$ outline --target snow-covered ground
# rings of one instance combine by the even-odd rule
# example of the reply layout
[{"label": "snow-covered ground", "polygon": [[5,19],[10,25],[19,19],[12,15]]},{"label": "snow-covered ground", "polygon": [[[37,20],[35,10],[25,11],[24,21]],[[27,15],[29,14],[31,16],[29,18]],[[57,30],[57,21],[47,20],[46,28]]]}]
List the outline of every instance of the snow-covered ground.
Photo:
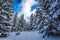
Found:
[{"label": "snow-covered ground", "polygon": [[60,38],[56,37],[44,38],[42,38],[42,35],[37,32],[39,31],[33,31],[27,32],[29,31],[23,32],[25,31],[21,32],[21,34],[16,36],[15,34],[17,33],[14,32],[10,33],[10,36],[6,38],[0,38],[0,40],[60,40]]}]

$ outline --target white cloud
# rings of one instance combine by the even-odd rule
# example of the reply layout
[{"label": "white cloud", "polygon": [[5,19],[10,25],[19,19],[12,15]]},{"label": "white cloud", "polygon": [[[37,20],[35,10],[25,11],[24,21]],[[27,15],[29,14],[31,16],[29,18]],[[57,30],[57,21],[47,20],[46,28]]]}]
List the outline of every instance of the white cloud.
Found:
[{"label": "white cloud", "polygon": [[27,16],[28,17],[32,14],[30,13],[34,13],[36,10],[36,9],[32,11],[31,12],[31,7],[36,4],[38,3],[34,0],[22,0],[21,7],[22,5],[22,12],[18,12],[20,13],[24,13],[25,18],[28,22]]}]

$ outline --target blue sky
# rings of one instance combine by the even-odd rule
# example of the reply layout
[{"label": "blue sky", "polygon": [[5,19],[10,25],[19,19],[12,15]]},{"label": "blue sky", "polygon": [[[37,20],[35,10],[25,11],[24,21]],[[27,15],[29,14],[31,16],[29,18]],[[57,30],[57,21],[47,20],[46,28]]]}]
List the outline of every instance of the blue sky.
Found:
[{"label": "blue sky", "polygon": [[22,1],[23,0],[14,0],[14,12],[18,12],[20,10],[18,6]]},{"label": "blue sky", "polygon": [[30,13],[35,13],[36,9],[38,6],[38,1],[36,0],[14,0],[14,12],[18,12],[19,15],[18,16],[22,14],[23,13],[25,17],[26,20],[28,20],[28,17],[32,14]]}]

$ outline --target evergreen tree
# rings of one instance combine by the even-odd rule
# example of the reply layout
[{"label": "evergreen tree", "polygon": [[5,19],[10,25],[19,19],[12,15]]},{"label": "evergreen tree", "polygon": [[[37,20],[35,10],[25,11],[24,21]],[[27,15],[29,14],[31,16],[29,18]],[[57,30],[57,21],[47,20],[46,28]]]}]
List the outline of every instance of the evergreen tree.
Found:
[{"label": "evergreen tree", "polygon": [[33,12],[30,17],[30,22],[29,29],[32,30],[33,30]]},{"label": "evergreen tree", "polygon": [[26,25],[26,30],[29,30],[29,22],[27,22]]},{"label": "evergreen tree", "polygon": [[33,30],[37,30],[38,29],[37,26],[36,22],[37,18],[36,19],[36,14],[34,14],[33,17]]},{"label": "evergreen tree", "polygon": [[16,30],[17,24],[17,14],[18,14],[17,12],[14,16],[13,20],[12,31],[18,31]]},{"label": "evergreen tree", "polygon": [[[44,12],[42,12],[43,15],[45,15],[43,18],[44,18],[43,20],[47,20],[48,22],[47,26],[43,26],[46,25],[47,22],[46,21],[43,22],[42,26],[43,25],[41,29],[43,28],[44,29],[44,34],[48,36],[52,34],[56,35],[57,34],[57,27],[59,27],[57,26],[58,23],[57,23],[57,21],[55,21],[55,19],[54,19],[57,15],[56,14],[58,14],[59,15],[60,5],[59,4],[60,4],[60,1],[59,0],[39,0],[40,6],[41,7],[42,11],[44,11]],[[48,15],[47,17],[45,17],[46,15]],[[53,32],[53,30],[55,31]],[[54,6],[51,6],[54,5]],[[57,3],[55,4],[55,3]],[[45,29],[45,28],[47,28]],[[58,11],[58,12],[57,11]],[[56,15],[56,16],[55,16]],[[55,16],[55,17],[54,17]]]},{"label": "evergreen tree", "polygon": [[24,30],[24,29],[26,25],[26,20],[24,19],[24,15],[23,13],[20,17],[18,24],[18,30],[20,31]]},{"label": "evergreen tree", "polygon": [[[12,5],[13,7],[13,1],[12,0],[8,1],[10,0],[1,0],[0,3],[0,32],[3,37],[2,33],[3,34],[9,30],[8,28],[10,28],[7,26],[11,26],[11,21],[10,23],[11,17],[13,12],[11,12],[13,8]],[[6,35],[5,34],[5,36],[6,36]]]}]

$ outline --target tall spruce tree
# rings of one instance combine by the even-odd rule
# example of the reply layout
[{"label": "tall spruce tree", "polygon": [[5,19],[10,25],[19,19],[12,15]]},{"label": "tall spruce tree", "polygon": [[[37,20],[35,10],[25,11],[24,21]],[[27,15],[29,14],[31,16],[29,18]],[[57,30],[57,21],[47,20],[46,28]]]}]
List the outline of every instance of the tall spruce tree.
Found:
[{"label": "tall spruce tree", "polygon": [[33,30],[33,12],[30,17],[30,22],[29,29],[32,30]]},{"label": "tall spruce tree", "polygon": [[16,30],[17,24],[17,14],[18,14],[17,12],[14,16],[13,20],[12,31],[18,31]]},{"label": "tall spruce tree", "polygon": [[[39,0],[40,6],[43,12],[44,11],[45,13],[42,12],[43,13],[43,16],[45,14],[44,18],[48,21],[48,25],[47,26],[42,26],[42,28],[44,27],[44,28],[46,28],[46,29],[44,29],[44,34],[45,34],[45,36],[47,35],[48,36],[53,33],[54,35],[57,35],[57,28],[58,26],[57,25],[58,24],[57,21],[55,21],[55,19],[54,19],[55,17],[60,14],[59,11],[60,10],[60,5],[59,4],[60,4],[60,1],[59,0]],[[47,19],[45,16],[48,15]],[[54,6],[52,6],[53,4]],[[45,25],[46,23],[44,24]],[[56,14],[58,14],[56,15]],[[45,13],[46,13],[46,14]],[[55,15],[56,15],[56,16]],[[44,20],[44,19],[43,20]],[[43,25],[43,24],[42,24]],[[47,27],[47,28],[46,27]],[[54,31],[53,31],[54,30]]]},{"label": "tall spruce tree", "polygon": [[9,27],[7,26],[11,26],[11,21],[10,23],[11,18],[13,11],[12,13],[13,5],[13,0],[0,0],[0,33],[4,33],[8,31],[9,29],[8,30]]},{"label": "tall spruce tree", "polygon": [[18,30],[20,31],[24,30],[24,29],[26,25],[26,20],[24,19],[24,15],[23,13],[20,17],[20,18],[18,22]]}]

